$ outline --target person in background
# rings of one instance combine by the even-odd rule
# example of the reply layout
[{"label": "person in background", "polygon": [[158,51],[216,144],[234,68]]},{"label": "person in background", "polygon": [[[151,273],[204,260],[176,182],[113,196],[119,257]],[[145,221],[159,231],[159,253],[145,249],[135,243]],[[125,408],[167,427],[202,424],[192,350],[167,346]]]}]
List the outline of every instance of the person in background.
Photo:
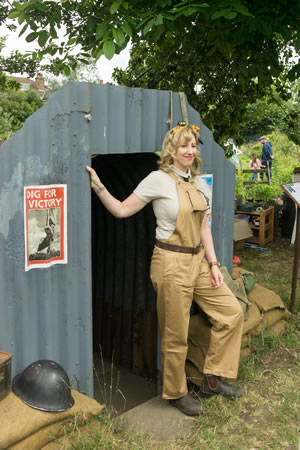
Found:
[{"label": "person in background", "polygon": [[232,400],[244,394],[242,387],[224,382],[221,377],[236,378],[239,362],[241,338],[244,319],[242,309],[234,295],[224,283],[215,252],[207,214],[209,207],[209,200],[201,190],[200,168],[202,163],[198,148],[200,127],[182,122],[172,129],[164,137],[158,170],[152,171],[122,203],[111,195],[91,167],[86,166],[92,188],[106,209],[117,218],[125,218],[135,214],[151,201],[157,222],[156,239],[151,262],[151,279],[157,295],[157,310],[161,339],[162,377],[162,398],[185,414],[191,416],[198,416],[204,411],[201,403],[188,393],[185,365],[188,347],[188,331],[191,305],[193,300],[208,316],[212,325],[210,341],[203,371],[205,375],[200,394],[203,398],[220,394]]},{"label": "person in background", "polygon": [[[272,161],[274,157],[273,154],[272,145],[271,143],[266,136],[262,136],[259,138],[259,142],[263,145],[262,149],[261,158],[261,168],[268,168],[267,179],[270,183],[270,181],[272,177]],[[265,174],[262,174],[262,179],[264,178],[263,175]]]},{"label": "person in background", "polygon": [[[261,167],[261,163],[258,157],[257,157],[256,153],[252,153],[251,157],[250,166],[253,170],[262,168]],[[256,175],[255,173],[253,173],[251,179],[251,181],[254,181],[256,177]],[[257,177],[259,180],[259,174],[257,174],[258,175]]]}]

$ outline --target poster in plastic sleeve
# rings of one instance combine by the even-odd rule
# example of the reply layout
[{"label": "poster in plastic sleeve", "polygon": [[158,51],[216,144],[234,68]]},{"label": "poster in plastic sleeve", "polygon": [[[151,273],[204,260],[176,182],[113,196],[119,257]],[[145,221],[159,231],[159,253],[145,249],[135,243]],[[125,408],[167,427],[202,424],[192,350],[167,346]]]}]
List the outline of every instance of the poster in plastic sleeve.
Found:
[{"label": "poster in plastic sleeve", "polygon": [[209,209],[207,210],[208,222],[211,229],[212,223],[212,204],[213,184],[213,174],[203,174],[205,175],[201,175],[201,189],[204,194],[208,199],[209,203]]},{"label": "poster in plastic sleeve", "polygon": [[292,183],[280,185],[281,187],[285,192],[294,202],[299,208],[300,206],[300,182],[295,182],[293,183]]},{"label": "poster in plastic sleeve", "polygon": [[45,185],[41,186],[24,186],[24,213],[25,235],[25,271],[35,268],[46,268],[56,264],[67,264],[67,185]]}]

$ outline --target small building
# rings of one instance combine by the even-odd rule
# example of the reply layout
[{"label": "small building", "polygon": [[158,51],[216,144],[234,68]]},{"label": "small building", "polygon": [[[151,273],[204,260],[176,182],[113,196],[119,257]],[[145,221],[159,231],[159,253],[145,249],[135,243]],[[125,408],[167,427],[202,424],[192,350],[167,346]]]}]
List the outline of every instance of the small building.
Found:
[{"label": "small building", "polygon": [[40,97],[42,100],[46,100],[51,93],[51,90],[49,89],[45,86],[45,82],[43,74],[39,73],[36,76],[35,80],[31,80],[30,78],[26,77],[22,77],[10,76],[9,78],[15,81],[21,85],[21,90],[23,91],[27,91],[30,89],[34,90]]},{"label": "small building", "polygon": [[[139,375],[156,378],[159,367],[158,335],[155,296],[149,277],[151,255],[154,243],[155,221],[151,204],[129,219],[114,219],[102,206],[91,191],[89,177],[84,167],[91,164],[101,175],[103,181],[111,193],[121,199],[129,195],[141,179],[157,167],[157,153],[167,130],[183,118],[183,96],[166,91],[148,90],[87,83],[68,83],[52,95],[46,104],[32,115],[21,129],[2,145],[0,156],[0,349],[13,354],[12,375],[20,372],[31,363],[40,359],[51,359],[62,365],[68,374],[73,386],[93,397],[93,369],[98,355],[120,367],[125,367]],[[65,263],[25,271],[25,231],[26,217],[24,193],[30,186],[66,186],[66,231],[65,240],[68,257]],[[186,113],[190,123],[200,126],[203,172],[213,176],[212,206],[212,230],[218,259],[232,272],[235,167],[225,158],[223,149],[214,142],[212,134],[201,121],[199,114],[185,102]],[[53,225],[47,216],[47,226]]]}]

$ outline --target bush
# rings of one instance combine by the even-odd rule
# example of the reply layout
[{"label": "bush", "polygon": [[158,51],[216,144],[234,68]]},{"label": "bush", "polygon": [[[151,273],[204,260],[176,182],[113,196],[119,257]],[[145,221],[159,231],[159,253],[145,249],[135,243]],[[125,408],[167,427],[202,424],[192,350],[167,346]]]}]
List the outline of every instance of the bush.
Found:
[{"label": "bush", "polygon": [[250,168],[251,153],[255,152],[260,159],[262,145],[256,142],[247,144],[241,147],[243,154],[239,156],[241,167],[237,172],[236,177],[236,194],[242,195],[243,200],[252,199],[255,201],[260,200],[266,202],[270,200],[274,200],[281,197],[283,191],[279,185],[292,182],[293,169],[300,165],[300,146],[295,144],[289,140],[287,136],[276,131],[268,136],[273,148],[274,157],[272,169],[273,176],[271,185],[259,183],[257,180],[254,184],[244,185],[243,181],[250,180],[252,174],[243,174],[242,169]]}]

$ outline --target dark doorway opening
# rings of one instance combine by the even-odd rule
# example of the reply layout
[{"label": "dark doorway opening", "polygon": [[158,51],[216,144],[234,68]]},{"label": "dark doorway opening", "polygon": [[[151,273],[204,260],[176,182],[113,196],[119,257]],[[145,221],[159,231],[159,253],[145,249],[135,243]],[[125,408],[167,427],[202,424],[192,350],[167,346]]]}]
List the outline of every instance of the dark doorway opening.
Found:
[{"label": "dark doorway opening", "polygon": [[[94,395],[97,400],[114,409],[117,413],[121,413],[153,397],[158,394],[157,375],[157,329],[156,300],[150,277],[150,264],[155,236],[155,219],[151,205],[147,205],[141,212],[127,219],[115,219],[102,205],[97,197],[93,192],[92,201],[93,318],[94,364]],[[92,165],[111,194],[120,200],[124,200],[132,192],[139,182],[153,170],[157,169],[157,155],[150,153],[126,154],[100,155],[92,159]]]}]

